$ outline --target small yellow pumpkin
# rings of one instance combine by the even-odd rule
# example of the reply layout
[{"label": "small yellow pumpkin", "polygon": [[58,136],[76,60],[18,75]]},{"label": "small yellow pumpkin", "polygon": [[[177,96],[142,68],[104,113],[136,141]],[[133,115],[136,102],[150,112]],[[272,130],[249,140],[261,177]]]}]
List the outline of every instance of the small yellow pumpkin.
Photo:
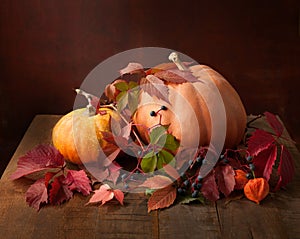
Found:
[{"label": "small yellow pumpkin", "polygon": [[88,108],[77,109],[63,116],[55,125],[52,132],[52,140],[53,144],[60,152],[64,156],[66,160],[76,164],[89,163],[97,160],[101,151],[100,147],[108,155],[115,151],[116,146],[104,140],[101,132],[111,132],[110,123],[112,116],[116,119],[118,118],[117,113],[112,109],[104,107],[100,109],[100,113],[90,116]]}]

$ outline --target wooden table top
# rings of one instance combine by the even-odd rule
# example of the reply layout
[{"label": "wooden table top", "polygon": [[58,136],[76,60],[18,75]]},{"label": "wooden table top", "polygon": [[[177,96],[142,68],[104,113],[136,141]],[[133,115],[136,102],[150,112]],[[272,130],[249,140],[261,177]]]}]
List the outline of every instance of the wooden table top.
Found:
[{"label": "wooden table top", "polygon": [[158,238],[162,239],[187,238],[287,238],[300,238],[300,166],[299,159],[296,163],[296,174],[293,182],[289,184],[286,190],[281,190],[275,194],[269,195],[260,206],[246,199],[237,200],[228,203],[223,199],[207,205],[194,204],[190,205],[176,205],[164,210],[147,213],[147,197],[139,194],[126,194],[124,207],[112,201],[100,207],[94,206],[84,206],[89,198],[76,193],[70,201],[59,206],[45,206],[38,212],[28,206],[25,201],[25,193],[32,181],[23,178],[12,182],[9,178],[10,174],[15,171],[18,158],[38,144],[51,142],[51,131],[60,116],[50,115],[37,115],[34,119],[1,178],[0,185],[0,238],[116,238]]}]

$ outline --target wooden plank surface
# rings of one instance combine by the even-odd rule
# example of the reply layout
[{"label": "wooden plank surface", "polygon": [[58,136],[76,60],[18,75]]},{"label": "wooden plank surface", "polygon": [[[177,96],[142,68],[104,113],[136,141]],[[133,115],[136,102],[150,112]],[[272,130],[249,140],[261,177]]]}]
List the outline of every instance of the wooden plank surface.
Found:
[{"label": "wooden plank surface", "polygon": [[16,168],[17,159],[37,144],[51,142],[51,129],[61,116],[45,115],[38,115],[33,121],[11,160],[1,179],[0,186],[0,238],[126,238],[158,238],[162,239],[187,238],[300,238],[300,194],[299,161],[296,162],[296,176],[293,182],[288,186],[286,191],[282,190],[275,194],[271,194],[260,206],[245,199],[234,201],[228,204],[223,200],[207,205],[177,205],[164,210],[147,213],[147,199],[144,195],[136,194],[127,194],[125,198],[125,207],[113,202],[101,207],[93,206],[83,206],[89,198],[76,194],[69,202],[59,206],[49,206],[42,208],[39,213],[26,205],[24,195],[31,182],[27,179],[22,179],[12,182],[8,177]]}]

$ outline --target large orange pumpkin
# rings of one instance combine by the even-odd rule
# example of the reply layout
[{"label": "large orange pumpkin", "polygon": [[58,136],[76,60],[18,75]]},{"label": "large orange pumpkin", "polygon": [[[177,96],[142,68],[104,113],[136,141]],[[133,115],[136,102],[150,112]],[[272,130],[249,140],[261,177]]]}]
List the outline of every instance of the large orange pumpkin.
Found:
[{"label": "large orange pumpkin", "polygon": [[100,152],[100,146],[104,152],[109,155],[116,149],[116,146],[104,140],[101,132],[111,132],[110,123],[111,117],[118,118],[116,112],[109,108],[101,108],[101,114],[90,116],[87,108],[82,108],[70,112],[62,117],[55,125],[52,132],[52,140],[53,144],[67,160],[73,163],[78,164],[86,163],[95,161],[98,159]]},{"label": "large orange pumpkin", "polygon": [[[212,134],[212,121],[209,109],[206,102],[209,102],[211,108],[218,107],[221,102],[216,100],[216,96],[207,86],[213,83],[219,91],[223,101],[226,115],[224,118],[226,122],[221,122],[214,118],[214,123],[223,124],[226,129],[226,133],[224,147],[229,148],[236,146],[242,139],[246,125],[246,112],[239,96],[232,86],[218,73],[209,67],[204,65],[195,65],[188,68],[201,82],[187,82],[183,83],[165,82],[169,90],[169,103],[163,101],[144,92],[141,92],[139,106],[133,118],[134,121],[142,138],[147,141],[149,132],[144,126],[150,128],[159,123],[161,116],[161,123],[164,125],[169,125],[169,132],[180,141],[184,141],[184,147],[189,147],[197,145],[200,146],[209,145]],[[157,116],[151,116],[150,111],[157,111],[163,105],[167,106],[168,110],[161,110]]]}]

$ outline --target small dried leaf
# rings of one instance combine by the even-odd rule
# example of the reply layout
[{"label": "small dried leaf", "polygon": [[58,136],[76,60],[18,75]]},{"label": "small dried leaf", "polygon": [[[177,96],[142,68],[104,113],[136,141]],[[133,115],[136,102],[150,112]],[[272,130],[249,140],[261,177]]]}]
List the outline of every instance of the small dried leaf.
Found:
[{"label": "small dried leaf", "polygon": [[211,201],[215,201],[219,199],[219,193],[218,188],[216,183],[214,170],[206,176],[203,180],[203,182],[202,186],[201,191],[204,197]]},{"label": "small dried leaf", "polygon": [[76,191],[81,192],[84,196],[89,195],[92,190],[91,188],[90,181],[87,176],[84,170],[77,171],[75,170],[68,170],[66,179],[65,180],[66,184],[69,185],[69,189],[73,191],[75,190]]},{"label": "small dried leaf", "polygon": [[91,197],[89,201],[86,205],[92,203],[97,203],[101,202],[102,204],[102,205],[109,201],[113,199],[114,195],[113,191],[111,189],[108,184],[103,184],[99,189],[94,191],[95,194]]},{"label": "small dried leaf", "polygon": [[146,179],[146,180],[142,185],[141,183],[140,187],[146,187],[150,189],[159,189],[168,185],[172,184],[174,182],[171,179],[165,176],[161,175],[157,175],[152,177]]},{"label": "small dried leaf", "polygon": [[159,189],[153,193],[149,199],[148,204],[148,212],[152,211],[153,210],[160,209],[168,207],[173,204],[176,198],[176,189],[172,184],[164,188]]},{"label": "small dried leaf", "polygon": [[169,99],[168,98],[169,94],[169,90],[162,80],[153,75],[147,75],[146,77],[141,79],[140,82],[140,86],[143,91],[147,93],[151,96],[153,96],[157,97],[157,98],[169,103]]},{"label": "small dried leaf", "polygon": [[215,174],[218,184],[219,190],[227,197],[234,189],[235,184],[235,180],[234,176],[235,174],[233,169],[230,165],[227,165],[223,166],[217,166],[215,170]]},{"label": "small dried leaf", "polygon": [[26,193],[26,202],[32,207],[38,211],[39,210],[42,203],[47,203],[48,199],[48,195],[47,188],[45,185],[45,180],[46,179],[42,178],[38,180],[33,184],[29,187]]}]

